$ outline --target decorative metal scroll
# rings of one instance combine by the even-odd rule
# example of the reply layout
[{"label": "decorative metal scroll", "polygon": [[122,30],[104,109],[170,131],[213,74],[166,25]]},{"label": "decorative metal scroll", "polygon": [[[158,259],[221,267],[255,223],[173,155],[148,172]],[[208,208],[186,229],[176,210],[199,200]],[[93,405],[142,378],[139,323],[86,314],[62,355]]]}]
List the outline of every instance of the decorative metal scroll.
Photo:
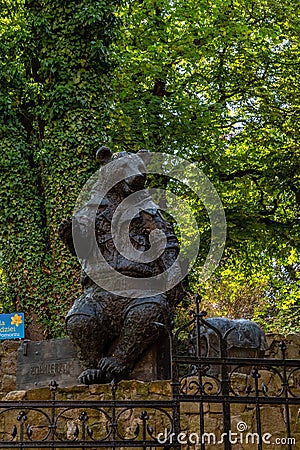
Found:
[{"label": "decorative metal scroll", "polygon": [[[196,310],[191,312],[192,318],[172,334],[166,330],[169,336],[172,365],[171,376],[171,385],[172,393],[169,400],[126,400],[118,398],[118,383],[111,382],[111,398],[99,401],[62,401],[57,398],[57,385],[55,381],[50,382],[51,399],[46,401],[0,401],[0,448],[31,449],[61,449],[66,448],[81,449],[117,448],[164,449],[195,448],[188,442],[178,439],[193,426],[200,438],[197,449],[204,450],[214,448],[222,450],[230,450],[235,448],[231,438],[236,426],[235,420],[237,407],[246,409],[253,412],[253,423],[248,425],[253,428],[251,449],[264,450],[266,447],[263,440],[267,431],[273,434],[276,430],[265,430],[263,416],[267,412],[266,407],[282,411],[284,443],[279,447],[289,450],[298,450],[300,443],[295,441],[293,412],[300,407],[300,360],[286,358],[287,348],[284,342],[279,343],[280,359],[233,357],[228,350],[228,339],[231,331],[221,332],[205,319],[205,313],[200,311],[200,299],[196,297]],[[205,355],[202,338],[204,326],[216,334],[219,355],[215,357]],[[216,419],[218,436],[222,436],[213,447],[204,438],[213,437],[208,423],[211,418],[206,411],[213,408]],[[192,419],[187,421],[187,413],[193,409]],[[245,436],[247,431],[241,429],[238,438]],[[4,423],[9,425],[8,430],[1,427]],[[156,323],[157,328],[164,326]],[[240,422],[247,427],[247,423]]]},{"label": "decorative metal scroll", "polygon": [[157,420],[170,433],[174,433],[173,421],[174,401],[124,401],[116,400],[116,393],[117,385],[113,382],[111,386],[112,399],[105,401],[58,401],[56,398],[58,385],[52,380],[50,387],[52,399],[48,401],[0,402],[0,422],[6,413],[15,417],[15,422],[10,430],[4,430],[0,442],[1,448],[25,448],[29,449],[38,448],[74,448],[78,449],[99,448],[114,448],[127,447],[153,448],[166,447],[163,443],[157,441],[155,429]]},{"label": "decorative metal scroll", "polygon": [[[256,448],[260,450],[264,449],[263,440],[262,411],[266,406],[281,407],[284,413],[285,430],[282,448],[290,450],[299,448],[300,444],[292,435],[291,428],[291,406],[300,405],[300,360],[286,359],[287,346],[283,341],[278,344],[280,359],[271,359],[259,357],[234,357],[230,354],[228,342],[232,329],[230,328],[223,333],[205,319],[206,313],[200,311],[200,298],[196,295],[196,311],[191,311],[192,319],[177,330],[172,338],[173,398],[179,401],[180,405],[184,403],[199,403],[199,430],[201,436],[205,436],[205,405],[219,405],[222,418],[221,434],[223,437],[220,448],[231,450],[234,442],[230,438],[232,431],[231,411],[235,405],[244,405],[255,410],[255,426]],[[215,334],[214,344],[217,355],[212,357],[206,355],[203,343],[203,328]],[[205,450],[206,446],[205,442],[201,442],[200,449]]]}]

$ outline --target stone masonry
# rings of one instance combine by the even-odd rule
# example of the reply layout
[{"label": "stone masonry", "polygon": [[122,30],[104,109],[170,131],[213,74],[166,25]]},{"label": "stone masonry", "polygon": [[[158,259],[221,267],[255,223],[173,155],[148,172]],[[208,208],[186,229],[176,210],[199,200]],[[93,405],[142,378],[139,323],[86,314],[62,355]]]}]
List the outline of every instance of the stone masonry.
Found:
[{"label": "stone masonry", "polygon": [[[43,388],[20,391],[15,391],[16,356],[19,343],[14,341],[5,341],[0,344],[0,401],[45,400],[49,400],[51,395],[48,388]],[[166,380],[147,382],[129,380],[118,383],[117,400],[171,400],[171,389],[170,382]],[[287,448],[286,444],[274,444],[275,438],[284,438],[286,434],[286,414],[284,405],[260,405],[262,428],[262,433],[271,433],[273,445],[269,445],[276,450],[283,450]],[[64,401],[111,401],[111,389],[109,384],[88,386],[81,385],[64,388],[58,388],[56,399]],[[231,428],[234,433],[238,431],[238,424],[242,422],[247,425],[247,432],[255,432],[256,426],[255,404],[231,404]],[[199,403],[190,402],[186,403],[181,402],[181,432],[189,436],[193,433],[199,433]],[[205,429],[206,433],[214,433],[219,440],[222,432],[222,405],[217,403],[204,403],[204,409]],[[129,409],[121,415],[118,432],[127,439],[133,437],[138,424],[141,426],[140,410]],[[74,429],[79,425],[77,409],[62,415],[58,425],[58,432],[72,439]],[[260,370],[259,386],[264,385],[268,387],[268,396],[276,395],[281,387],[281,381],[279,377],[266,370]],[[290,405],[291,435],[296,441],[295,450],[300,449],[300,406]],[[0,439],[7,439],[16,422],[16,411],[0,414]],[[166,417],[156,411],[149,410],[149,424],[153,429],[153,434],[163,433],[168,426]],[[254,384],[251,375],[237,373],[233,375],[231,384],[235,392],[244,395],[246,385]],[[300,359],[300,335],[290,334],[285,339],[288,348],[286,358]],[[44,422],[44,418],[32,412],[28,418],[33,428],[34,436],[39,436],[47,427]],[[91,409],[87,412],[92,423],[99,425],[95,433],[99,433],[107,427],[107,417]],[[278,343],[282,340],[282,336],[273,334],[268,336],[269,351],[266,357],[279,358]],[[239,442],[233,446],[235,450],[257,450],[257,444]],[[295,395],[300,396],[300,369],[291,381]],[[207,450],[223,450],[223,444],[206,445]],[[200,449],[199,445],[183,445],[183,449]]]}]

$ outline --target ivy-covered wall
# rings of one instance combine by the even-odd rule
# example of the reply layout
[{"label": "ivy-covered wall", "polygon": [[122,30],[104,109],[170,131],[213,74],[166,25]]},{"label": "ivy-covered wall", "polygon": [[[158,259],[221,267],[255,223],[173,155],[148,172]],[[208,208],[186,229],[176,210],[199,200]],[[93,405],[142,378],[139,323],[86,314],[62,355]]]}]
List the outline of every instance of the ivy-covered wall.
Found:
[{"label": "ivy-covered wall", "polygon": [[7,1],[0,27],[0,165],[1,176],[0,255],[1,287],[0,312],[25,311],[32,322],[38,322],[39,338],[62,335],[63,329],[63,317],[80,289],[77,260],[69,254],[56,235],[56,230],[61,220],[72,213],[72,207],[84,182],[96,168],[94,158],[95,150],[106,141],[107,113],[110,96],[110,71],[112,67],[109,49],[117,29],[117,23],[114,13],[116,1],[26,0]]}]

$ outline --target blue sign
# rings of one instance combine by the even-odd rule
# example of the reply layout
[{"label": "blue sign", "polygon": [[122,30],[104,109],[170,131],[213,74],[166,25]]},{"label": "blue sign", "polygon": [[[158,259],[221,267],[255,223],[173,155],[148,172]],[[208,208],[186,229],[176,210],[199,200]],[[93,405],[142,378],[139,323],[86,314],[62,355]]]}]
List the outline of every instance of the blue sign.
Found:
[{"label": "blue sign", "polygon": [[0,314],[0,340],[9,339],[24,339],[24,313],[13,313],[11,314]]}]

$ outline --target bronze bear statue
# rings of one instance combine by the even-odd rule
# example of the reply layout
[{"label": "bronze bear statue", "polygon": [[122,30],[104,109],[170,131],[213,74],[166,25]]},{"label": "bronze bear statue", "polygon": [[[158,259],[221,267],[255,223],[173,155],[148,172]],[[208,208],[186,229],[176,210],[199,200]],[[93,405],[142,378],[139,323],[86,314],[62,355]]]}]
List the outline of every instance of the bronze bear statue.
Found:
[{"label": "bronze bear statue", "polygon": [[[145,294],[145,298],[135,298],[131,296],[119,295],[104,289],[94,281],[83,268],[81,278],[83,293],[74,303],[66,317],[67,332],[77,351],[83,370],[78,380],[85,384],[91,384],[126,378],[148,348],[160,338],[161,331],[154,322],[162,323],[165,327],[170,328],[175,307],[182,299],[184,292],[180,279],[180,268],[175,265],[175,272],[178,271],[178,284],[167,292],[151,296]],[[95,192],[101,185],[101,173],[109,162],[122,158],[122,180],[117,182],[106,194],[97,207],[94,227],[97,249],[114,270],[132,277],[148,278],[151,285],[151,277],[161,273],[173,265],[179,253],[179,246],[172,226],[162,215],[157,205],[148,199],[138,215],[132,219],[129,225],[130,240],[134,248],[140,252],[145,252],[152,246],[149,237],[152,230],[162,230],[166,239],[165,251],[155,260],[147,263],[131,261],[122,255],[115,246],[111,230],[113,216],[121,202],[131,194],[144,189],[146,178],[145,150],[135,154],[124,152],[113,154],[108,147],[101,147],[96,155],[101,167],[99,179],[93,188]],[[61,222],[57,233],[73,254],[76,254],[73,239],[75,216]],[[89,242],[83,242],[83,252],[89,253]],[[116,343],[113,353],[109,352],[114,342]],[[134,165],[134,175],[131,174]]]}]

